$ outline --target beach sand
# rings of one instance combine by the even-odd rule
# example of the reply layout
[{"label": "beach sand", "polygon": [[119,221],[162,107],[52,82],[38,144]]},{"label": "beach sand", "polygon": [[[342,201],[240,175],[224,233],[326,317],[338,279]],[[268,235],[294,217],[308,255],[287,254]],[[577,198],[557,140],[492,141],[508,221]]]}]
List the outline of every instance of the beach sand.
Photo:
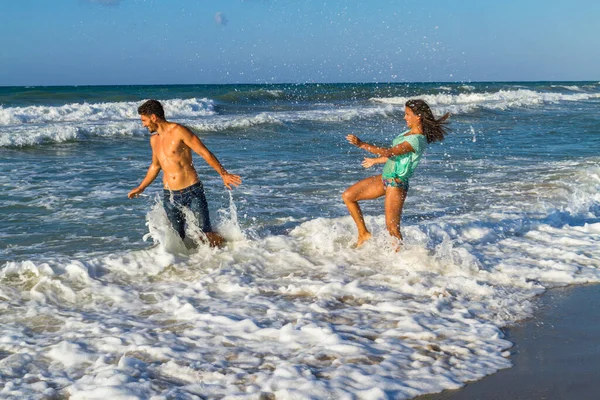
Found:
[{"label": "beach sand", "polygon": [[460,400],[467,399],[504,400],[573,399],[582,400],[600,399],[600,285],[586,285],[552,289],[539,298],[535,316],[505,330],[507,337],[515,345],[511,349],[511,359],[514,366],[475,382],[470,383],[458,390],[447,390],[440,393],[417,397],[418,400]]}]

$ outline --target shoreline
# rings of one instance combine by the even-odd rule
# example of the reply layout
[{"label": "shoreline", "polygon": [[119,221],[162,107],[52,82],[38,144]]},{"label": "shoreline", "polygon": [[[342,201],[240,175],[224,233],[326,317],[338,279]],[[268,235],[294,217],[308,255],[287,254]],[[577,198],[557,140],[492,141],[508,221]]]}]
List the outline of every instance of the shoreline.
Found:
[{"label": "shoreline", "polygon": [[414,400],[458,400],[477,399],[496,400],[579,399],[599,399],[600,390],[600,284],[588,284],[550,289],[539,297],[535,315],[513,326],[503,329],[506,335],[505,339],[513,342],[514,346],[510,349],[513,366],[499,371],[480,380],[468,383],[460,389],[448,390],[438,393],[419,396]]}]

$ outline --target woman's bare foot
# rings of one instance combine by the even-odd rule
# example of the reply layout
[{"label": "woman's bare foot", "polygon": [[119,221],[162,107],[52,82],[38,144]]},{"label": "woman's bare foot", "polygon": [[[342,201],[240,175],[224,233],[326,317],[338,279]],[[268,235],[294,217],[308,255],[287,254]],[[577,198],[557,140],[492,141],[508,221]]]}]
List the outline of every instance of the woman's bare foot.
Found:
[{"label": "woman's bare foot", "polygon": [[401,251],[403,247],[403,241],[402,236],[398,237],[396,237],[392,236],[392,247],[393,251],[397,253]]},{"label": "woman's bare foot", "polygon": [[369,231],[361,235],[360,233],[357,242],[351,247],[353,248],[357,248],[361,247],[364,243],[372,237],[372,235]]}]

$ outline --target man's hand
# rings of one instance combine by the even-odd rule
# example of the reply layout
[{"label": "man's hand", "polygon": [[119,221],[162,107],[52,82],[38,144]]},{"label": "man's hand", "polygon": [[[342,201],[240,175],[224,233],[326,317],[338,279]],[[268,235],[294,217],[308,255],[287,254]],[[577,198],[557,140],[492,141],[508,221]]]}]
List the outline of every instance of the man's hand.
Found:
[{"label": "man's hand", "polygon": [[225,173],[221,175],[221,176],[226,187],[231,190],[233,188],[229,185],[233,185],[236,186],[240,185],[242,181],[240,176],[232,174],[226,173]]},{"label": "man's hand", "polygon": [[138,197],[144,190],[145,189],[140,189],[139,187],[134,189],[128,193],[128,198],[131,199],[135,197]]},{"label": "man's hand", "polygon": [[363,142],[356,136],[351,134],[346,136],[347,141],[351,144],[355,146],[360,147]]}]

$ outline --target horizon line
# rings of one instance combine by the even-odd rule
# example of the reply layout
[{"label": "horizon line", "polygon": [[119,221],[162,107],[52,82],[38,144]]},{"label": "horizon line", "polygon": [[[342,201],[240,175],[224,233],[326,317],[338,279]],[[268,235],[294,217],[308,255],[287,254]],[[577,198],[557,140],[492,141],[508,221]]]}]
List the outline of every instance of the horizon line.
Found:
[{"label": "horizon line", "polygon": [[590,80],[505,80],[483,81],[468,80],[448,81],[392,81],[370,82],[349,81],[343,82],[282,82],[274,83],[270,82],[256,83],[165,83],[143,84],[60,84],[38,85],[6,85],[0,84],[0,88],[37,88],[66,87],[100,87],[121,86],[125,87],[146,86],[250,86],[263,85],[267,86],[284,85],[298,86],[303,85],[391,85],[414,84],[477,84],[486,83],[490,84],[499,83],[573,83],[577,82],[586,83],[594,82],[600,84],[600,79],[594,79]]}]

